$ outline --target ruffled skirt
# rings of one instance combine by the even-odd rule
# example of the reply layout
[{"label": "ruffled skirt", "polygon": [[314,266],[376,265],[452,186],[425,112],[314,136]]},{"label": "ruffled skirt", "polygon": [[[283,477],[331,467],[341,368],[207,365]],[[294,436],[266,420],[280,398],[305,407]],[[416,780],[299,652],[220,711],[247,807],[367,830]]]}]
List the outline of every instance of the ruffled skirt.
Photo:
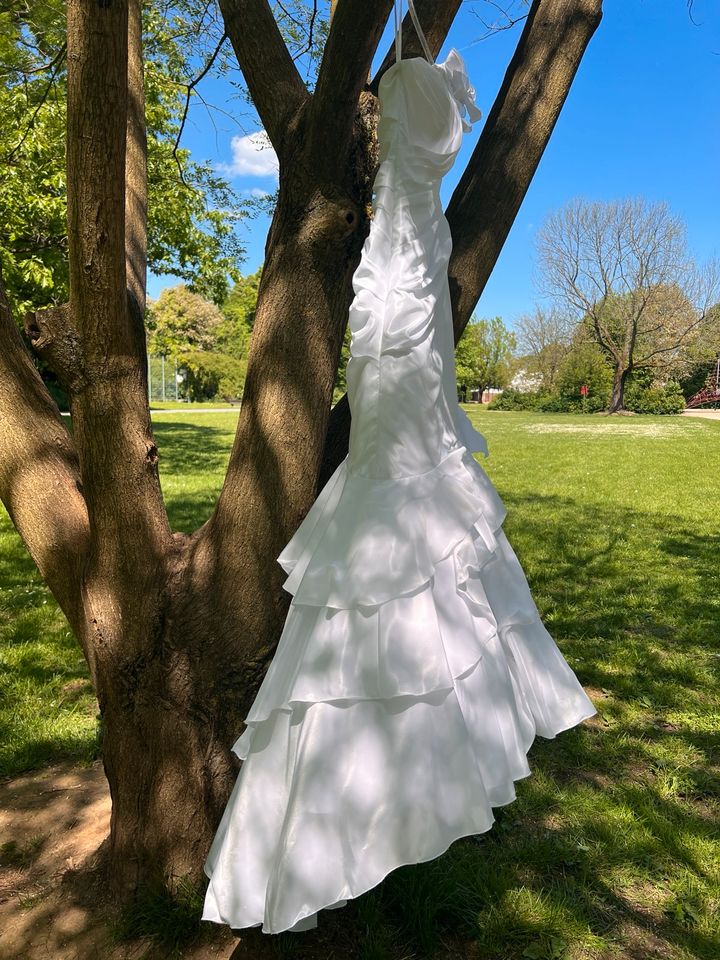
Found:
[{"label": "ruffled skirt", "polygon": [[521,567],[501,528],[506,510],[480,464],[460,445],[425,475],[383,481],[347,471],[347,459],[340,464],[278,560],[289,575],[284,585],[294,595],[276,653],[233,750],[244,761],[203,868],[210,879],[202,918],[237,928],[260,925],[265,933],[314,927],[319,909],[339,906],[375,886],[394,868],[435,858],[458,838],[490,829],[493,809],[515,799],[514,782],[530,774],[527,753],[536,735],[550,738],[597,712],[540,619]]}]

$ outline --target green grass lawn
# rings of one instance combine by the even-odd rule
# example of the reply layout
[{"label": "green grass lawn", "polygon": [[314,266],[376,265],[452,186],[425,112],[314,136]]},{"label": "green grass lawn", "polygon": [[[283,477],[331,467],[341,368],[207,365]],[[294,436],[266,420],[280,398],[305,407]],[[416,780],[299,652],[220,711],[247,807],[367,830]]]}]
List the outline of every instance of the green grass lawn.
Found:
[{"label": "green grass lawn", "polygon": [[239,410],[239,404],[230,404],[222,399],[199,402],[194,402],[170,400],[162,401],[152,399],[151,406],[152,411],[177,410],[181,410],[187,412],[192,412],[197,410],[222,408]]},{"label": "green grass lawn", "polygon": [[[468,413],[489,441],[491,458],[483,462],[509,509],[505,529],[524,567],[545,622],[598,708],[598,716],[548,742],[538,738],[530,753],[532,775],[517,784],[517,801],[496,811],[496,823],[488,833],[458,842],[439,860],[398,870],[379,887],[339,911],[322,916],[318,932],[272,938],[278,957],[356,957],[360,960],[401,960],[417,956],[553,960],[720,957],[719,698],[720,636],[720,422],[689,418],[573,416],[488,412],[468,404]],[[96,755],[96,711],[87,673],[78,648],[5,514],[0,517],[0,774],[5,776],[69,756],[85,761]],[[163,486],[174,528],[188,531],[206,520],[220,487],[236,422],[236,413],[154,415]]]}]

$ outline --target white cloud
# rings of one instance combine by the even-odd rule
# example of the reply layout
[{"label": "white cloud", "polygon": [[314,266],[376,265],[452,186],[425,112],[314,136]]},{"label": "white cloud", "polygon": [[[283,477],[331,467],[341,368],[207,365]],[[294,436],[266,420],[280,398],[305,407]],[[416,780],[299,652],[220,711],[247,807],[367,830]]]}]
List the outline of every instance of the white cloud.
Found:
[{"label": "white cloud", "polygon": [[231,141],[232,163],[228,165],[223,164],[219,167],[229,175],[271,176],[278,177],[278,158],[265,131],[261,131],[249,135],[233,137]]}]

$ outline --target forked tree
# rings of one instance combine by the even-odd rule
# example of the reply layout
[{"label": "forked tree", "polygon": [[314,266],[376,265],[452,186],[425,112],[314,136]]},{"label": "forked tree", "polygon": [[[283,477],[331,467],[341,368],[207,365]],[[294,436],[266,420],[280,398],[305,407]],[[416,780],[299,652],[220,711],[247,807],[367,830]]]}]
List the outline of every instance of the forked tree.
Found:
[{"label": "forked tree", "polygon": [[667,204],[632,198],[613,202],[590,202],[576,199],[548,217],[537,238],[542,284],[568,314],[575,317],[581,333],[598,345],[614,374],[608,413],[622,412],[626,385],[632,372],[646,369],[656,374],[669,373],[679,356],[713,325],[717,325],[718,264],[712,260],[700,268],[688,253],[685,226],[680,218],[672,214]]},{"label": "forked tree", "polygon": [[[367,79],[393,0],[338,0],[313,94],[302,81],[266,0],[219,0],[225,26],[255,107],[280,160],[279,198],[269,231],[248,362],[245,392],[223,487],[209,519],[191,534],[172,532],[164,504],[148,405],[145,346],[146,194],[140,0],[67,0],[67,167],[70,303],[25,318],[36,353],[48,361],[69,394],[73,433],[69,432],[27,353],[4,294],[0,294],[0,497],[83,649],[102,716],[102,758],[112,797],[111,831],[97,859],[121,900],[147,881],[202,876],[202,864],[239,767],[231,749],[281,632],[290,601],[276,557],[295,531],[325,481],[348,450],[349,412],[346,397],[330,410],[334,381],[352,293],[351,281],[369,225],[374,170],[378,80],[395,58],[390,48],[374,78]],[[450,273],[455,341],[471,315],[525,195],[601,13],[601,0],[534,0],[497,97],[447,209],[454,245]],[[461,0],[417,0],[418,13],[433,52],[440,51]],[[405,56],[422,55],[408,17],[402,28]]]}]

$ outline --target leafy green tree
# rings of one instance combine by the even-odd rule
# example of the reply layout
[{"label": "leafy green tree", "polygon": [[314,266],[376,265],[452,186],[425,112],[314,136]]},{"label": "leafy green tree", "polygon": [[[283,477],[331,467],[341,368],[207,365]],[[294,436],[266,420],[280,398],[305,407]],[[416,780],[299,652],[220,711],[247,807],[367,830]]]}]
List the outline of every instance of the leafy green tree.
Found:
[{"label": "leafy green tree", "polygon": [[178,361],[184,375],[180,388],[180,395],[194,402],[201,402],[217,398],[242,398],[246,371],[246,365],[243,360],[221,353],[196,350],[186,350],[179,354]]},{"label": "leafy green tree", "polygon": [[613,371],[601,349],[595,342],[576,336],[574,343],[561,362],[557,373],[556,390],[562,399],[580,401],[581,395],[580,390],[584,385],[588,390],[588,402],[595,409],[603,409],[609,403],[613,381]]},{"label": "leafy green tree", "polygon": [[[0,14],[0,191],[0,260],[7,292],[18,313],[68,299],[65,144],[67,90],[65,4],[60,0],[18,0]],[[220,303],[227,293],[228,277],[238,277],[237,265],[244,253],[235,233],[236,222],[245,215],[245,204],[235,195],[228,181],[214,171],[210,164],[193,162],[187,149],[175,147],[185,108],[184,85],[196,69],[181,39],[191,17],[198,15],[190,1],[176,6],[173,20],[167,18],[159,0],[145,3],[144,28],[148,187],[147,255],[149,268],[156,274],[174,274],[205,296]]]},{"label": "leafy green tree", "polygon": [[222,322],[222,314],[218,308],[184,285],[180,285],[162,290],[157,300],[147,305],[146,324],[148,332],[148,351],[153,355],[176,357],[189,349],[211,351],[216,344],[218,331]]},{"label": "leafy green tree", "polygon": [[516,346],[516,339],[514,333],[508,331],[500,317],[490,319],[472,320],[466,326],[456,348],[456,379],[460,390],[478,389],[481,397],[485,390],[491,387],[503,388],[509,380],[513,352]]},{"label": "leafy green tree", "polygon": [[252,331],[262,270],[261,266],[255,273],[245,276],[238,276],[233,287],[221,307],[223,319],[218,328],[217,335],[217,347],[228,355],[240,358],[246,358]]}]

